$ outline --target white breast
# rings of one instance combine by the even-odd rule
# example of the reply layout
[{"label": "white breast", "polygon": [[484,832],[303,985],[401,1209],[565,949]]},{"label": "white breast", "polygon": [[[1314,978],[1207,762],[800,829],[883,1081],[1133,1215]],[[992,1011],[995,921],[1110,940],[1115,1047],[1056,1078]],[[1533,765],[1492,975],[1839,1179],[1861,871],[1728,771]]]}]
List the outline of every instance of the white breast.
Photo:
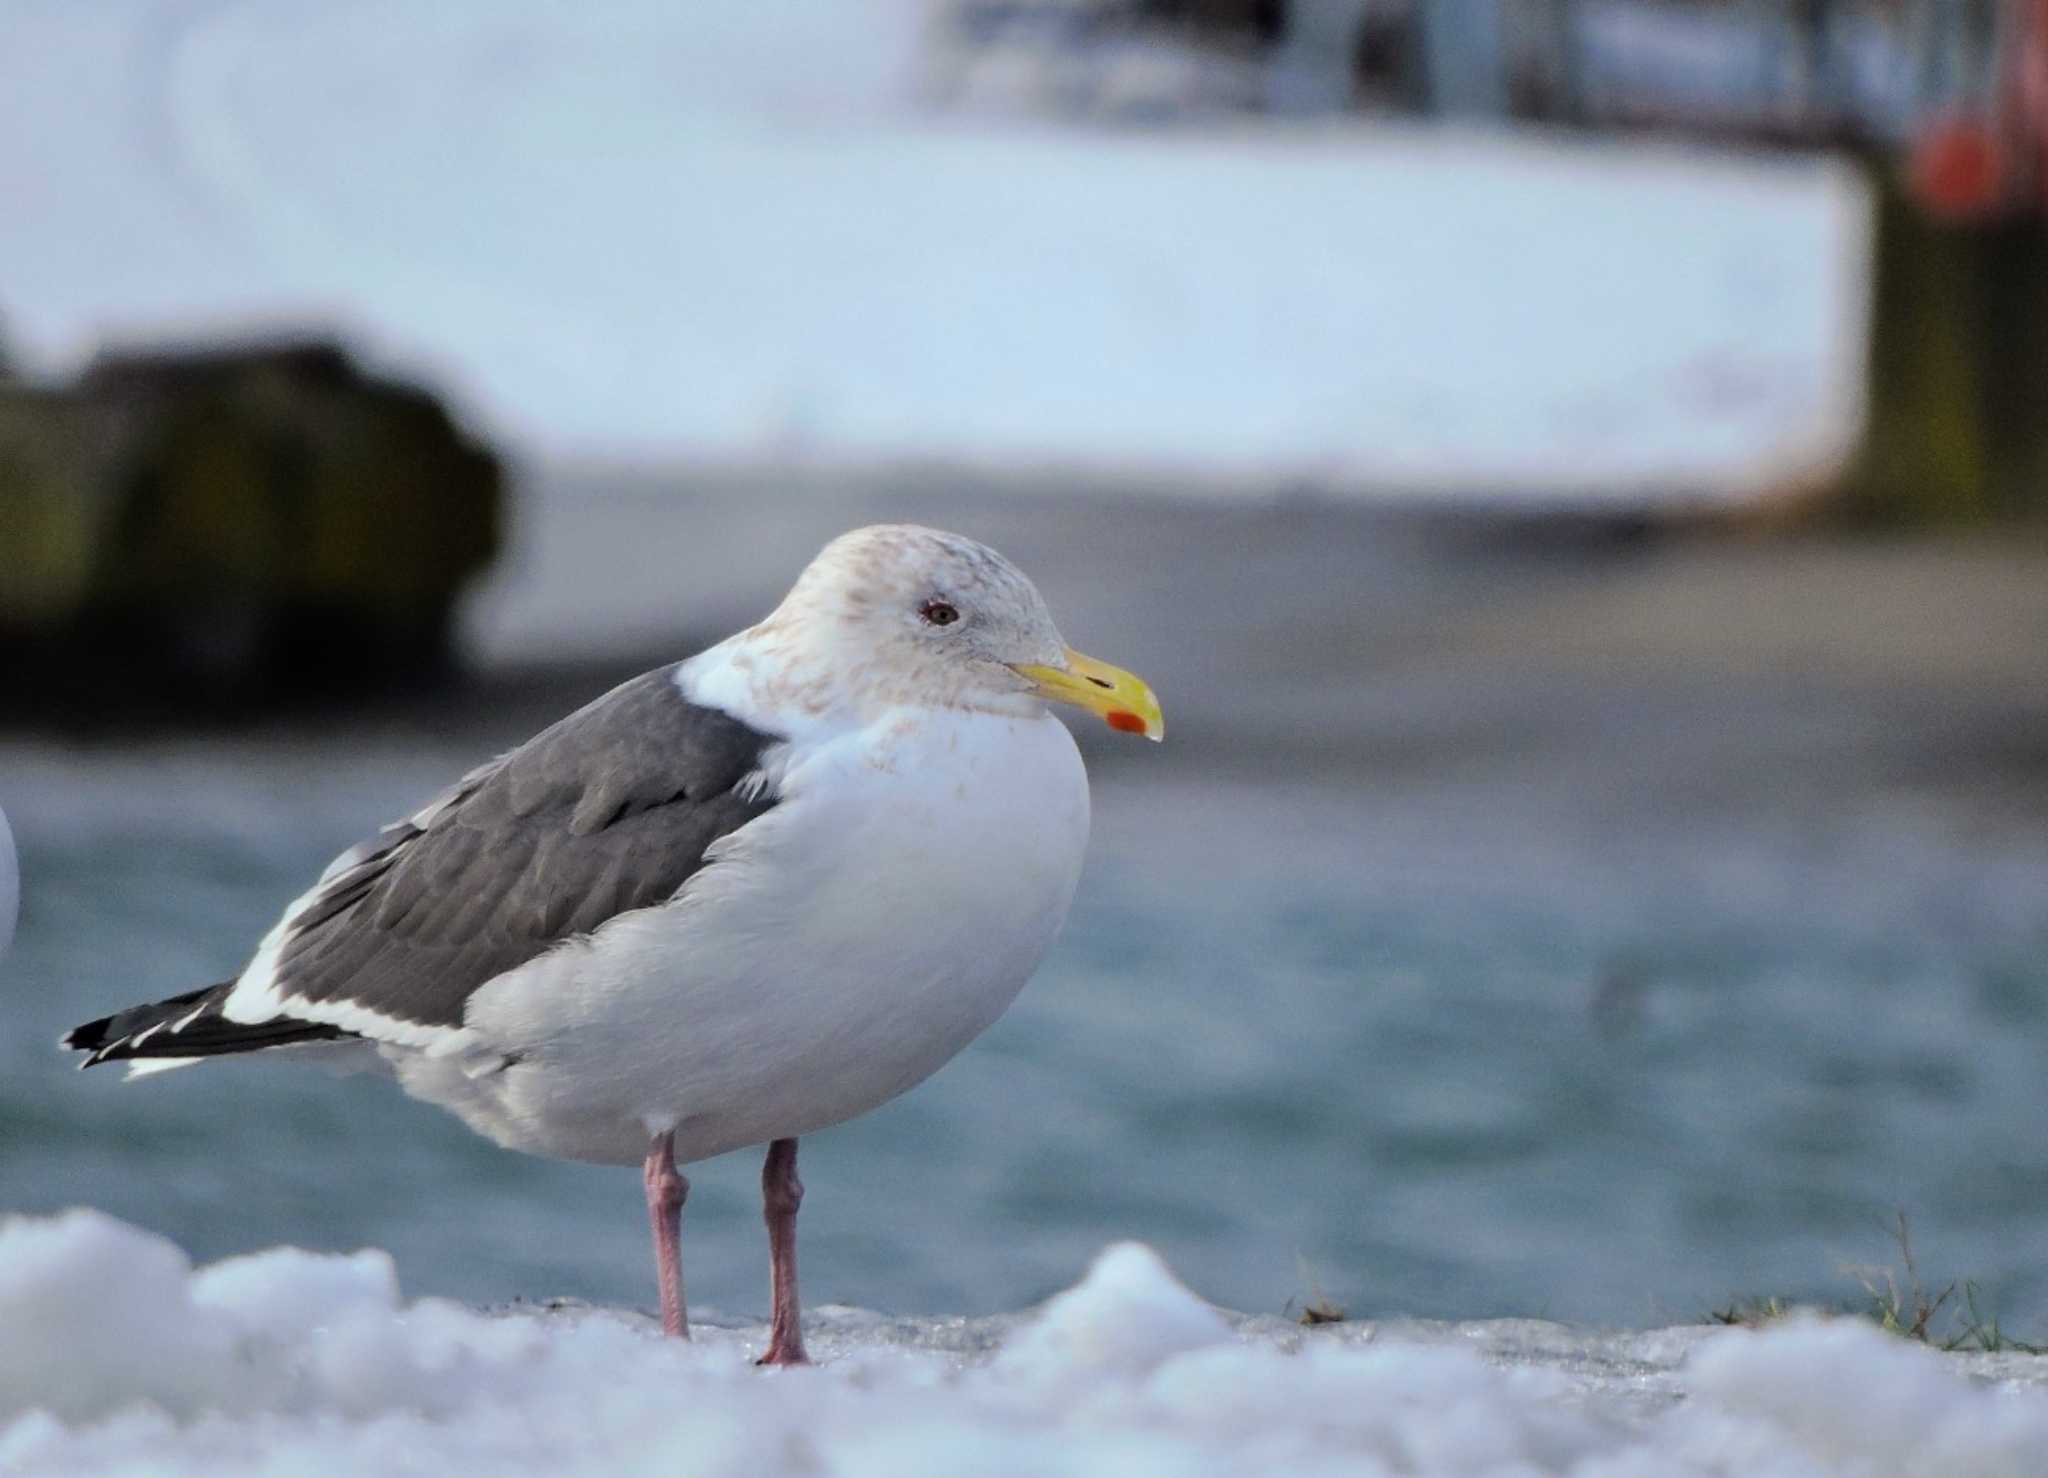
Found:
[{"label": "white breast", "polygon": [[402,1056],[393,1061],[409,1090],[454,1109],[476,1128],[509,1146],[575,1158],[637,1163],[652,1132],[674,1126],[678,1158],[694,1160],[759,1141],[811,1132],[867,1111],[927,1077],[1000,1016],[1035,968],[1064,920],[1079,876],[1089,823],[1086,778],[1071,736],[1057,720],[950,711],[902,712],[792,754],[776,808],[725,840],[672,904],[624,916],[481,989],[471,1003],[468,1022],[504,1069],[473,1076],[477,1065]]}]

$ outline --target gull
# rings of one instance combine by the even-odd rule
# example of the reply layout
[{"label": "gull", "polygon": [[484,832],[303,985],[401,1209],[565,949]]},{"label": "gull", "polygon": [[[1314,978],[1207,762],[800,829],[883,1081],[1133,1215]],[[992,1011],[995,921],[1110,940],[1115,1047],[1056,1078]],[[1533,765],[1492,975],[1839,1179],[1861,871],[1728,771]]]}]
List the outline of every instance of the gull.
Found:
[{"label": "gull", "polygon": [[632,679],[470,774],[417,812],[340,856],[286,909],[237,978],[80,1025],[62,1039],[87,1065],[125,1061],[132,1077],[228,1054],[272,1053],[389,1072],[410,1095],[445,1108],[499,1145],[535,1154],[642,1167],[665,1333],[689,1336],[680,1239],[688,1182],[677,1166],[765,1142],[762,1192],[770,1252],[772,1322],[763,1365],[804,1363],[795,1242],[798,1139],[871,1110],[927,1078],[999,1018],[1041,961],[1065,919],[1079,879],[1091,816],[1086,775],[1073,738],[1046,705],[1075,704],[1123,732],[1163,738],[1160,704],[1139,678],[1068,648],[1033,583],[995,550],[958,535],[907,524],[860,528],[829,543],[767,618],[697,655]]}]

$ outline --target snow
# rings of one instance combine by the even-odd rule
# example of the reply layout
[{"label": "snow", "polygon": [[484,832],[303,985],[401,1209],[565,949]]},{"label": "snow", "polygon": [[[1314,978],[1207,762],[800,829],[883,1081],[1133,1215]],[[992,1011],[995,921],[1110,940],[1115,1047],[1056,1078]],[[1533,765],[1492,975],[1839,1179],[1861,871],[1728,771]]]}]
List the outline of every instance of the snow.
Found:
[{"label": "snow", "polygon": [[103,341],[334,319],[381,364],[448,383],[471,416],[523,454],[758,464],[1110,471],[1197,490],[1282,485],[1587,499],[1753,494],[1824,475],[1844,459],[1862,424],[1870,191],[1848,165],[1352,123],[1272,122],[1113,129],[947,113],[925,99],[939,41],[916,0],[801,0],[710,10],[639,0],[595,11],[536,0],[437,6],[33,0],[11,7],[0,70],[0,313],[19,359],[45,373],[72,367]]},{"label": "snow", "polygon": [[708,1320],[693,1345],[662,1340],[649,1316],[577,1307],[478,1311],[440,1300],[405,1301],[386,1255],[317,1255],[284,1247],[195,1269],[169,1241],[91,1210],[0,1222],[0,1473],[502,1473],[894,1474],[931,1471],[1100,1474],[1395,1473],[1414,1475],[1748,1475],[2029,1474],[2048,1437],[2048,1360],[2020,1355],[1945,1357],[1851,1319],[1798,1318],[1759,1332],[1694,1328],[1612,1335],[1535,1322],[1321,1326],[1220,1314],[1179,1283],[1151,1250],[1131,1243],[1105,1250],[1078,1285],[1024,1317],[905,1320],[837,1308],[811,1312],[817,1369],[764,1372],[749,1363],[765,1340],[761,1325]]}]

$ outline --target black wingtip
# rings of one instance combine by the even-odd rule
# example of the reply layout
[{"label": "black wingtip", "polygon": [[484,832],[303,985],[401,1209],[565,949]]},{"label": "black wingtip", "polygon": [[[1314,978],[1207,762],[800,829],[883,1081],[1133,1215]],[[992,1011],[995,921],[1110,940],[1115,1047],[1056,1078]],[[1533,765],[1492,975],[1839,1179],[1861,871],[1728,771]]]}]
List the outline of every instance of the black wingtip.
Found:
[{"label": "black wingtip", "polygon": [[229,1022],[218,1007],[235,985],[230,980],[161,1001],[132,1007],[72,1029],[59,1040],[64,1048],[88,1053],[80,1068],[139,1058],[187,1058],[237,1054],[268,1048],[347,1038],[352,1034],[335,1025],[284,1017],[253,1023]]},{"label": "black wingtip", "polygon": [[84,1058],[75,1065],[80,1072],[100,1065],[109,1059],[110,1053],[121,1045],[123,1038],[112,1035],[110,1029],[116,1017],[110,1016],[78,1026],[63,1034],[57,1041],[61,1049],[85,1053]]},{"label": "black wingtip", "polygon": [[230,987],[224,982],[161,1001],[139,1005],[77,1026],[60,1036],[59,1047],[88,1054],[79,1065],[81,1071],[104,1062],[138,1054],[123,1050],[138,1038],[155,1034],[164,1024],[211,997],[216,998]]},{"label": "black wingtip", "polygon": [[[57,1039],[61,1049],[97,1054],[98,1049],[105,1044],[113,1017],[109,1016],[72,1028]],[[89,1056],[87,1061],[80,1064],[81,1068],[93,1065],[97,1057]]]}]

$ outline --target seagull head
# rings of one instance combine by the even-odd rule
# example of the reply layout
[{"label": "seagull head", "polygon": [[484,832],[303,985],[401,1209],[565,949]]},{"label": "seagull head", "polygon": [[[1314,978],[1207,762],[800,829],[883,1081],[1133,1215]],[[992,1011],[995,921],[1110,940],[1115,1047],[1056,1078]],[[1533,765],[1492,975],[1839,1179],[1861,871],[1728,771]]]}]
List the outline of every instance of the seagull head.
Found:
[{"label": "seagull head", "polygon": [[911,524],[863,527],[836,538],[808,566],[779,608],[748,635],[772,651],[798,689],[808,686],[817,696],[858,690],[872,701],[960,707],[1012,713],[1035,712],[1042,701],[1070,704],[1096,714],[1119,731],[1163,739],[1163,714],[1150,688],[1135,675],[1067,647],[1040,593],[1026,576],[998,552],[964,536]]}]

